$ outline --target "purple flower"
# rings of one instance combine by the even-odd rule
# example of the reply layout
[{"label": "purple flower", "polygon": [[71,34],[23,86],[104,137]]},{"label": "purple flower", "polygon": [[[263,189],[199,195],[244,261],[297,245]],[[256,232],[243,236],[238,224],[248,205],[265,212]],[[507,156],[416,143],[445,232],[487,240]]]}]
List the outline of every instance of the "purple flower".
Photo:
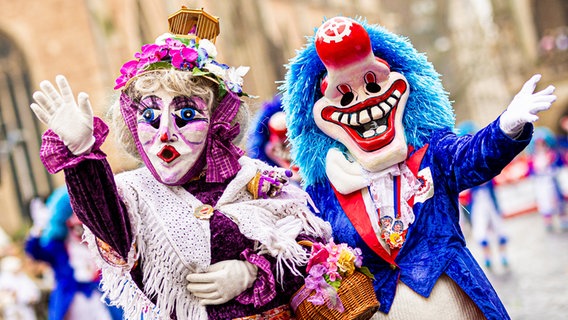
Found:
[{"label": "purple flower", "polygon": [[172,51],[170,52],[172,60],[171,62],[174,67],[181,70],[190,70],[197,65],[196,61],[198,57],[198,53],[194,48],[185,47],[180,50],[176,51]]},{"label": "purple flower", "polygon": [[180,50],[183,48],[185,48],[185,45],[180,41],[176,39],[170,38],[169,38],[165,40],[166,47],[169,49],[174,50]]},{"label": "purple flower", "polygon": [[315,305],[322,305],[324,302],[324,294],[325,290],[329,285],[325,280],[323,276],[326,271],[325,267],[321,265],[314,265],[309,272],[309,274],[305,280],[305,285],[307,289],[316,291],[311,297],[307,299]]},{"label": "purple flower", "polygon": [[362,266],[362,262],[363,258],[362,255],[362,251],[360,248],[356,248],[352,250],[355,256],[355,261],[354,263],[357,268],[361,268]]}]

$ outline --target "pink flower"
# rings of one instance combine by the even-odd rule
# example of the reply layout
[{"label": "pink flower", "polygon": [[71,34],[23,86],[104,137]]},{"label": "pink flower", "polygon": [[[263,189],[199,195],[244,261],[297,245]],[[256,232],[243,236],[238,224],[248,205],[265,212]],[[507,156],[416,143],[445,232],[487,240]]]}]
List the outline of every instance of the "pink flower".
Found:
[{"label": "pink flower", "polygon": [[141,65],[147,65],[159,61],[163,58],[167,56],[168,52],[167,47],[155,44],[147,44],[142,46],[140,53],[135,53],[135,58],[139,59]]},{"label": "pink flower", "polygon": [[171,64],[176,68],[182,70],[190,70],[196,66],[196,61],[198,57],[198,53],[194,48],[184,47],[183,49],[175,51],[170,51],[172,59]]},{"label": "pink flower", "polygon": [[320,243],[313,243],[311,252],[311,256],[307,264],[306,271],[306,272],[310,272],[310,269],[315,265],[321,264],[328,260],[329,253],[326,248]]},{"label": "pink flower", "polygon": [[120,77],[116,79],[116,84],[114,88],[115,89],[117,89],[123,86],[133,77],[138,73],[138,65],[140,63],[136,60],[132,60],[127,62],[121,67],[120,71],[121,75]]},{"label": "pink flower", "polygon": [[165,40],[166,47],[172,50],[180,50],[186,47],[182,42],[176,39],[170,38],[169,38]]}]

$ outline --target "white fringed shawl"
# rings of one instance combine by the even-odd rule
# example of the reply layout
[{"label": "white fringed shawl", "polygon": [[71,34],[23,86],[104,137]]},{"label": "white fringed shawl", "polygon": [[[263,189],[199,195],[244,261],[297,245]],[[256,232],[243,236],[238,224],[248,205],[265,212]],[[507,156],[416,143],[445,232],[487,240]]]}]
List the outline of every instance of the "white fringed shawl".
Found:
[{"label": "white fringed shawl", "polygon": [[[120,197],[126,205],[136,239],[126,266],[117,266],[104,260],[99,254],[97,258],[103,274],[102,287],[112,302],[124,308],[126,319],[137,319],[168,319],[175,306],[177,319],[207,319],[206,309],[186,290],[187,282],[185,278],[188,273],[205,271],[210,263],[210,232],[208,220],[200,220],[194,217],[193,212],[202,203],[183,188],[167,186],[157,182],[145,167],[116,175],[116,181]],[[309,196],[297,187],[290,185],[285,186],[281,195],[274,198],[253,200],[251,195],[246,189],[246,185],[259,170],[271,168],[259,161],[244,157],[239,160],[242,168],[226,189],[215,208],[233,220],[245,236],[256,241],[256,248],[260,253],[273,255],[277,260],[277,279],[282,279],[284,265],[297,274],[296,266],[304,265],[309,257],[293,237],[275,227],[276,221],[291,215],[300,220],[306,234],[327,239],[331,237],[331,229],[328,223],[314,216],[309,209]],[[142,260],[145,295],[131,279],[129,272],[138,257]],[[93,234],[87,231],[86,240],[93,251],[98,252]],[[156,296],[156,304],[151,303],[147,296]]]}]

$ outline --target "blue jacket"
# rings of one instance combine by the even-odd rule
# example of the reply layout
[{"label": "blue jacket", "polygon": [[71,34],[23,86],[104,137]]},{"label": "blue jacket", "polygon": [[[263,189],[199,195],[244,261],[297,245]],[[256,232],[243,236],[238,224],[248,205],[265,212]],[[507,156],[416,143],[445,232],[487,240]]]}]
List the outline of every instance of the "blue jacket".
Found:
[{"label": "blue jacket", "polygon": [[422,201],[414,201],[413,206],[416,221],[409,227],[406,241],[394,260],[379,255],[375,245],[369,245],[356,229],[373,229],[362,222],[367,214],[364,210],[357,213],[354,224],[342,208],[335,192],[328,181],[308,186],[307,191],[312,197],[320,212],[320,216],[331,223],[336,243],[344,242],[353,247],[360,247],[363,253],[363,262],[375,276],[374,287],[380,303],[380,311],[387,313],[391,307],[399,279],[419,294],[425,297],[429,296],[438,278],[444,273],[454,280],[477,305],[488,319],[509,319],[507,312],[484,273],[466,246],[465,240],[459,225],[459,210],[458,193],[489,180],[498,174],[529,143],[532,132],[532,124],[526,125],[520,139],[512,140],[501,131],[496,120],[473,136],[465,136],[459,137],[450,131],[434,132],[428,145],[411,153],[407,160],[409,167],[416,165],[417,177],[424,186],[428,183],[425,172],[431,172],[430,184],[434,192]]},{"label": "blue jacket", "polygon": [[[37,237],[29,237],[26,242],[25,251],[34,259],[48,263],[53,270],[56,284],[54,289],[51,293],[49,298],[48,317],[49,320],[63,320],[70,306],[75,294],[81,292],[88,297],[99,288],[99,280],[88,282],[79,282],[74,279],[74,271],[69,262],[69,256],[63,240],[54,238],[49,241],[42,241]],[[108,306],[109,310],[113,319],[122,319],[122,311],[115,307]]]}]

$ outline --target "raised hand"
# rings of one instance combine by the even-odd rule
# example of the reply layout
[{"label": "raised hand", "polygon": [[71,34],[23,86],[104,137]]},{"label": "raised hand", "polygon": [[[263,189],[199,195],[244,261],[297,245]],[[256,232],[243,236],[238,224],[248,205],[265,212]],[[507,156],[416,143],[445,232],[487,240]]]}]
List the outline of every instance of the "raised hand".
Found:
[{"label": "raised hand", "polygon": [[30,106],[36,116],[59,136],[67,147],[73,154],[78,155],[89,153],[95,141],[93,134],[93,113],[87,93],[82,92],[78,94],[78,104],[76,102],[71,89],[65,77],[59,74],[55,79],[59,90],[56,90],[52,83],[46,80],[42,81],[40,84],[41,91],[34,92],[33,97],[35,101]]},{"label": "raised hand", "polygon": [[534,93],[537,83],[541,80],[541,75],[537,74],[530,78],[516,95],[500,118],[500,128],[509,136],[514,138],[521,132],[525,123],[534,122],[539,119],[536,113],[549,109],[556,98],[554,94],[555,87],[551,85],[541,91]]}]

